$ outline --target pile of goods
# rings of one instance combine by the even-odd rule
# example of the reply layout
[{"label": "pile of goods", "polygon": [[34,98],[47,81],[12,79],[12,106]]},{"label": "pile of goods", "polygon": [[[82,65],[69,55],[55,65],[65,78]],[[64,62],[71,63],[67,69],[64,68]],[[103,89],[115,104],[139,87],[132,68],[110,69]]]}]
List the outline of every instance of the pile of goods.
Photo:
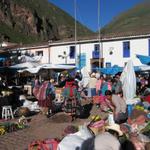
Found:
[{"label": "pile of goods", "polygon": [[1,122],[0,125],[0,135],[4,135],[6,133],[14,132],[15,131],[26,128],[27,127],[28,127],[26,118],[23,116],[17,121],[19,122]]}]

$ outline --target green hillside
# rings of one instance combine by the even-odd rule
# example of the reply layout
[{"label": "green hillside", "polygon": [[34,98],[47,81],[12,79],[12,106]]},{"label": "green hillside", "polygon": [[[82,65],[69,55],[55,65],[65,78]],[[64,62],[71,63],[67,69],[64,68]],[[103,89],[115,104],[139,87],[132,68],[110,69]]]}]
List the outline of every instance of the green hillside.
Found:
[{"label": "green hillside", "polygon": [[150,2],[144,2],[125,12],[121,14],[115,18],[107,25],[103,28],[102,28],[101,32],[103,35],[118,34],[128,35],[144,33],[150,33]]},{"label": "green hillside", "polygon": [[[45,41],[52,40],[59,40],[71,38],[74,38],[75,29],[74,26],[74,18],[72,17],[68,14],[54,5],[48,2],[48,0],[2,0],[4,1],[0,1],[0,41],[7,40],[11,42],[24,43],[32,43]],[[86,27],[77,22],[77,33],[79,37],[92,35],[94,33]]]}]

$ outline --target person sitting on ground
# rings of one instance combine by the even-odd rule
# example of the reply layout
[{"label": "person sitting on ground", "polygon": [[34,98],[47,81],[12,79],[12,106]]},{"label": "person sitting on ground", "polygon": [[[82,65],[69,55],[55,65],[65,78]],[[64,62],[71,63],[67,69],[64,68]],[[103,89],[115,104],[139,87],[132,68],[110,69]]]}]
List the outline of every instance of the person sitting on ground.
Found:
[{"label": "person sitting on ground", "polygon": [[124,99],[123,98],[123,94],[122,92],[115,94],[111,94],[113,93],[109,90],[108,89],[105,93],[106,99],[110,101],[110,102],[113,107],[113,109],[111,108],[113,112],[114,116],[114,118],[115,122],[120,124],[121,123],[125,122],[126,121],[128,117],[127,112],[127,106]]},{"label": "person sitting on ground", "polygon": [[120,150],[121,148],[120,142],[119,141],[119,137],[123,135],[122,131],[120,130],[120,126],[117,124],[113,124],[109,126],[106,126],[106,131],[97,135],[94,137],[88,139],[84,141],[81,147],[81,150]]}]

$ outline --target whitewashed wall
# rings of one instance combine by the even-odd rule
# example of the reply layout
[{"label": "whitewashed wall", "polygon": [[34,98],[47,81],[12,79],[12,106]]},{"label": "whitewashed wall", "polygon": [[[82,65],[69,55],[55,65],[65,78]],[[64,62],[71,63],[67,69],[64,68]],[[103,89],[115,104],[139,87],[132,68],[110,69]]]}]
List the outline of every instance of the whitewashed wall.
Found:
[{"label": "whitewashed wall", "polygon": [[[65,59],[63,59],[57,56],[62,55],[63,55],[63,53],[65,50],[68,56],[70,51],[70,46],[75,46],[73,45],[62,45],[60,46],[54,46],[53,48],[53,45],[50,49],[50,63],[57,64],[65,64]],[[79,54],[82,53],[80,54],[85,53],[86,55],[86,66],[88,70],[91,70],[90,61],[90,60],[92,57],[92,52],[94,49],[94,44],[92,43],[89,43],[85,44],[77,44],[76,47],[77,56],[81,55]],[[67,64],[76,64],[74,63],[78,62],[76,57],[76,61],[75,59],[70,59],[69,55],[67,58]]]},{"label": "whitewashed wall", "polygon": [[[106,65],[106,62],[111,62],[112,66],[117,64],[119,66],[124,66],[125,63],[130,59],[132,59],[134,65],[137,66],[142,65],[138,58],[137,59],[136,54],[147,55],[148,55],[148,38],[146,39],[138,39],[128,40],[124,40],[108,42],[104,42],[103,45],[103,51],[104,63],[105,61],[104,65]],[[125,42],[126,41],[130,41],[130,58],[123,58],[123,42]],[[112,48],[113,53],[111,56],[109,53]]]},{"label": "whitewashed wall", "polygon": [[[106,66],[106,62],[110,62],[112,66],[115,65],[121,66],[123,67],[128,60],[131,59],[132,59],[134,65],[137,66],[142,65],[139,60],[140,59],[136,58],[136,54],[147,55],[148,55],[148,39],[150,38],[142,38],[140,39],[123,40],[111,41],[106,41],[102,43],[102,47],[104,62],[104,67]],[[31,50],[35,55],[36,51],[43,51],[43,57],[41,61],[43,63],[61,64],[65,64],[65,60],[57,56],[61,55],[65,55],[63,54],[64,50],[68,56],[70,51],[70,46],[74,46],[74,44],[58,45],[57,44],[54,46],[52,45],[48,48],[41,48],[33,49]],[[98,42],[96,43],[87,43],[77,44],[76,47],[77,51],[77,55],[84,53],[86,54],[86,67],[88,71],[91,71],[90,59],[92,58],[92,53],[94,50],[94,45],[97,44],[98,44]],[[123,42],[125,42],[126,41],[130,41],[130,58],[123,58]],[[67,58],[67,64],[76,64],[74,63],[78,61],[74,59],[70,59],[69,55]],[[114,52],[112,53],[114,54],[110,55],[110,51]]]},{"label": "whitewashed wall", "polygon": [[34,48],[26,48],[28,49],[24,51],[26,51],[31,54],[37,55],[36,54],[36,52],[41,51],[43,51],[43,55],[41,59],[40,63],[49,63],[49,48],[48,47],[44,48],[43,47],[41,48],[37,48],[39,47],[32,49]]}]

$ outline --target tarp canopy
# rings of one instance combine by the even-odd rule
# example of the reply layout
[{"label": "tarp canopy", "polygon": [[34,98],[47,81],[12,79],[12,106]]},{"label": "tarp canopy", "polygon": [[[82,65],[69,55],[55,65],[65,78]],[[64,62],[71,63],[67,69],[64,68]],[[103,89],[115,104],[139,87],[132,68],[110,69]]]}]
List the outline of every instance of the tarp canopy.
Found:
[{"label": "tarp canopy", "polygon": [[[96,68],[93,70],[98,71],[99,71],[104,74],[109,75],[114,75],[118,73],[123,71],[124,67],[121,67],[117,65],[112,66],[114,67],[102,68]],[[134,71],[136,72],[141,71],[141,70],[140,66],[134,66]]]},{"label": "tarp canopy", "polygon": [[112,66],[114,67],[104,68],[100,68],[100,72],[104,74],[110,75],[114,75],[120,72],[122,72],[123,68],[116,65]]},{"label": "tarp canopy", "polygon": [[140,70],[143,71],[150,71],[150,66],[146,65],[142,65],[144,66],[139,66]]},{"label": "tarp canopy", "polygon": [[73,69],[77,67],[74,65],[69,65],[55,64],[43,64],[42,68],[47,69],[67,69],[65,70],[69,69]]},{"label": "tarp canopy", "polygon": [[109,75],[114,75],[118,73],[123,71],[123,67],[119,67],[118,65],[114,65],[113,67],[101,68],[92,68],[93,71],[98,71],[104,74]]},{"label": "tarp canopy", "polygon": [[136,95],[136,78],[134,69],[132,60],[129,60],[126,65],[121,75],[120,81],[121,80],[123,86],[122,87],[123,91],[123,95],[125,99],[127,104],[131,104],[135,102],[132,101],[133,99]]},{"label": "tarp canopy", "polygon": [[66,70],[73,69],[76,67],[73,65],[67,65],[53,64],[40,64],[37,66],[33,67],[29,67],[22,70],[17,71],[20,72],[26,72],[26,71],[35,74],[33,73],[37,73],[42,69],[47,69],[62,70]]},{"label": "tarp canopy", "polygon": [[40,64],[39,63],[31,62],[27,62],[18,64],[14,65],[9,67],[12,68],[21,69],[30,68],[34,68],[40,66]]},{"label": "tarp canopy", "polygon": [[146,65],[150,65],[150,56],[138,55],[137,53],[136,57],[140,60],[141,63]]}]

